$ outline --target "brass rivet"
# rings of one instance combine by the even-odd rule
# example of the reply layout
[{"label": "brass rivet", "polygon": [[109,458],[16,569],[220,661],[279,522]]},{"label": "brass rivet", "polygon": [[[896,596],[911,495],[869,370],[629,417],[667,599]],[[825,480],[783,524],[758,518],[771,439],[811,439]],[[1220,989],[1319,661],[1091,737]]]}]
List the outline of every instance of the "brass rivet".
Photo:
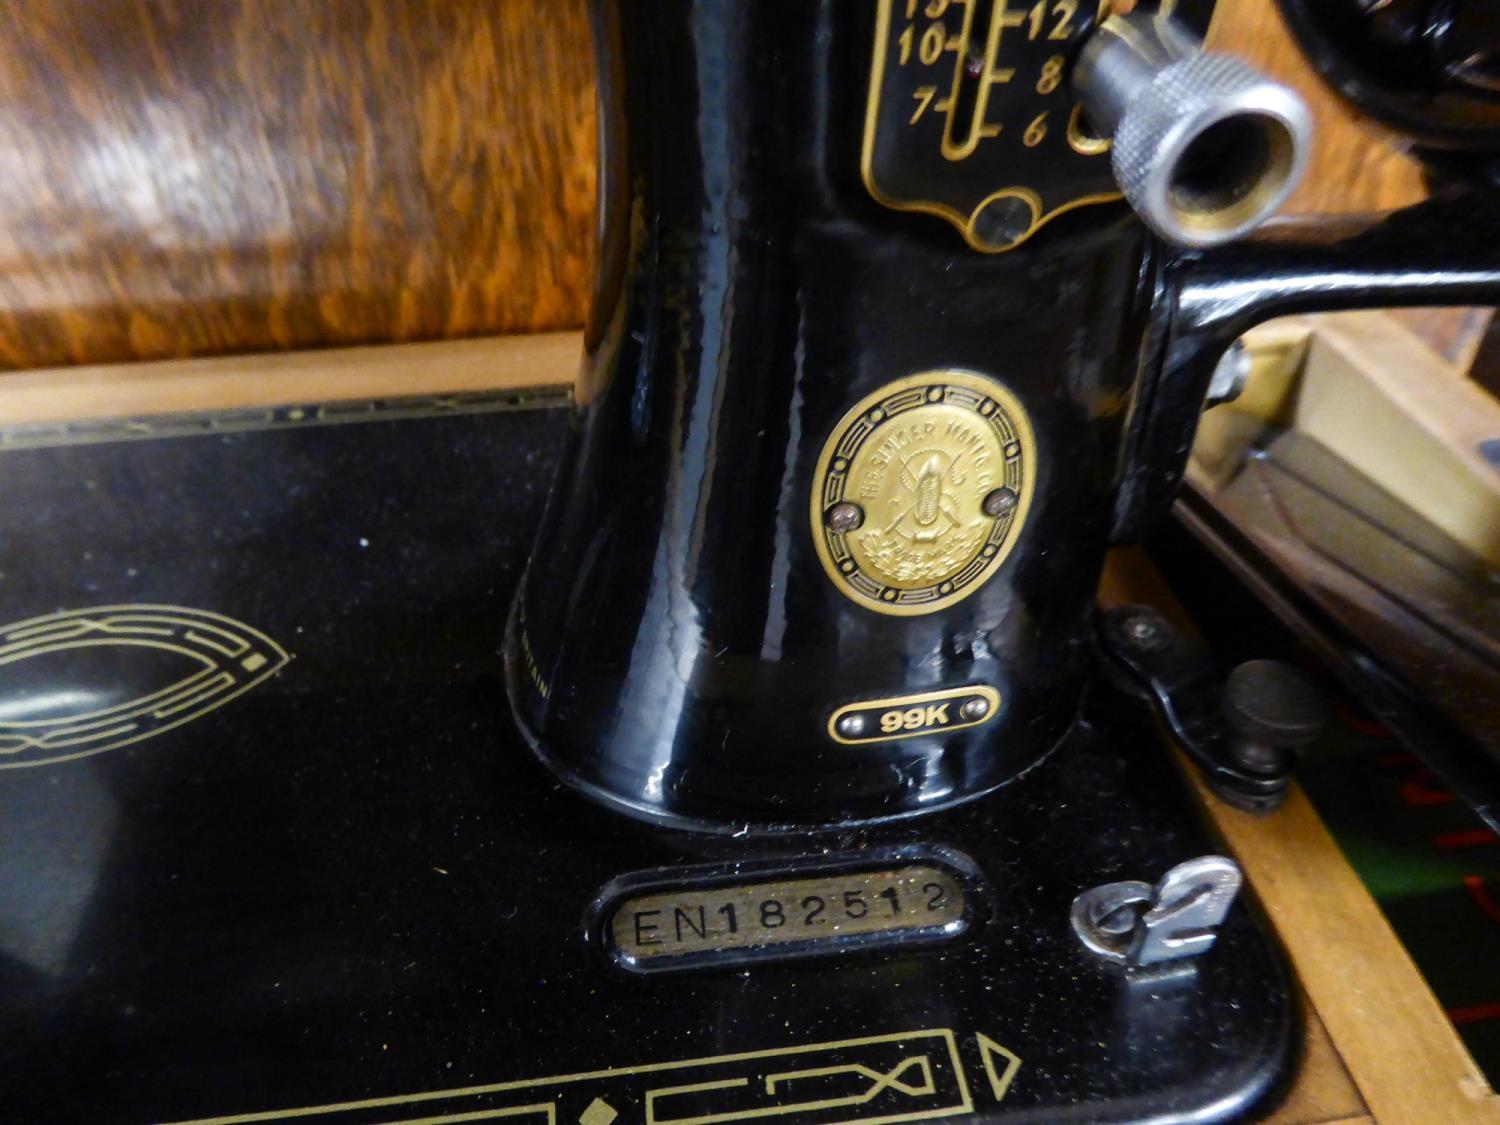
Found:
[{"label": "brass rivet", "polygon": [[1009,514],[1016,508],[1018,501],[1018,495],[1014,490],[1006,486],[1002,486],[991,491],[985,496],[982,502],[982,508],[985,514],[993,518],[999,518]]},{"label": "brass rivet", "polygon": [[846,738],[856,738],[861,736],[866,732],[867,722],[864,716],[857,713],[852,713],[843,716],[837,720],[836,729],[839,734]]},{"label": "brass rivet", "polygon": [[845,501],[831,506],[825,513],[825,523],[829,530],[839,534],[847,533],[858,529],[864,522],[865,514],[862,508],[856,503]]}]

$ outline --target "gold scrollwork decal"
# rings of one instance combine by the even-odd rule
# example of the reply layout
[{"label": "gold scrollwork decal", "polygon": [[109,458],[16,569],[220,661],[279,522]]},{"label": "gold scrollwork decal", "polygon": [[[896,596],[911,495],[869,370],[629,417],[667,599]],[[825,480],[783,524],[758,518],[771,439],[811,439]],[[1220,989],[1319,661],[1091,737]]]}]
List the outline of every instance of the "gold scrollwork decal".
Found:
[{"label": "gold scrollwork decal", "polygon": [[811,1114],[852,1125],[877,1125],[971,1116],[986,1102],[1004,1101],[1022,1064],[1018,1055],[982,1033],[973,1034],[970,1058],[978,1057],[985,1080],[971,1083],[957,1035],[952,1029],[937,1028],[646,1064],[289,1109],[234,1114],[179,1123],[183,1125],[245,1125],[294,1118],[331,1125],[369,1121],[371,1112],[400,1113],[402,1121],[451,1122],[522,1117],[552,1125],[563,1121],[594,1125],[610,1125],[629,1107],[641,1107],[645,1125],[721,1125],[759,1120],[806,1121]]},{"label": "gold scrollwork decal", "polygon": [[[211,712],[271,677],[288,663],[290,655],[273,640],[247,625],[223,615],[169,605],[118,605],[66,611],[0,626],[0,769],[32,767],[89,756],[152,737]],[[107,683],[99,681],[97,659],[103,655],[115,658]],[[169,656],[167,661],[135,658],[151,651]]]}]

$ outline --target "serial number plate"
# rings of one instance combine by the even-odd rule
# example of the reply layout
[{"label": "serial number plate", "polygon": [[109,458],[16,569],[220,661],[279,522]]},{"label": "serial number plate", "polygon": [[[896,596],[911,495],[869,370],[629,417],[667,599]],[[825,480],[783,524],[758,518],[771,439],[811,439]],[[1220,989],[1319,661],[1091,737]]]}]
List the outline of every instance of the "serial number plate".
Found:
[{"label": "serial number plate", "polygon": [[882,938],[901,939],[957,936],[968,924],[964,890],[953,874],[933,865],[906,865],[880,870],[707,887],[656,890],[624,899],[610,916],[609,931],[615,955],[630,967],[729,951],[828,951],[844,945],[868,945]]}]

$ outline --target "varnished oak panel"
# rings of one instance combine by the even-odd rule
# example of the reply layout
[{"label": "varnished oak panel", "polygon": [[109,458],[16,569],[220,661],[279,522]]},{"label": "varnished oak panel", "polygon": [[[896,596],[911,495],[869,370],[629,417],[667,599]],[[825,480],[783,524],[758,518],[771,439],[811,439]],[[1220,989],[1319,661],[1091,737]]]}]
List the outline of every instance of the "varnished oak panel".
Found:
[{"label": "varnished oak panel", "polygon": [[491,391],[526,391],[571,383],[583,348],[581,333],[568,332],[421,343],[324,349],[314,351],[64,367],[15,372],[0,381],[0,427],[152,417],[177,413],[221,413],[291,405]]},{"label": "varnished oak panel", "polygon": [[584,0],[133,0],[29,0],[0,10],[0,366],[16,367],[541,330],[578,325],[590,278],[594,167],[593,66]]},{"label": "varnished oak panel", "polygon": [[1316,76],[1290,36],[1273,0],[1221,0],[1220,12],[1209,47],[1240,55],[1263,71],[1287,83],[1303,95],[1316,117],[1317,141],[1307,178],[1289,203],[1288,211],[1299,213],[1381,212],[1416,202],[1425,195],[1420,168],[1384,130],[1356,116],[1348,106],[1334,97]]}]

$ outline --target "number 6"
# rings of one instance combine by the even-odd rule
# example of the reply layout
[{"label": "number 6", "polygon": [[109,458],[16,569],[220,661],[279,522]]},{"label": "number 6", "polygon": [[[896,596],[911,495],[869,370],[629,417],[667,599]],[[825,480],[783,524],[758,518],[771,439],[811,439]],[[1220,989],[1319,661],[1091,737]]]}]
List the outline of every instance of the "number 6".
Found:
[{"label": "number 6", "polygon": [[1027,147],[1032,148],[1038,146],[1045,138],[1048,132],[1047,121],[1050,111],[1041,114],[1031,122],[1023,135],[1023,144]]}]

